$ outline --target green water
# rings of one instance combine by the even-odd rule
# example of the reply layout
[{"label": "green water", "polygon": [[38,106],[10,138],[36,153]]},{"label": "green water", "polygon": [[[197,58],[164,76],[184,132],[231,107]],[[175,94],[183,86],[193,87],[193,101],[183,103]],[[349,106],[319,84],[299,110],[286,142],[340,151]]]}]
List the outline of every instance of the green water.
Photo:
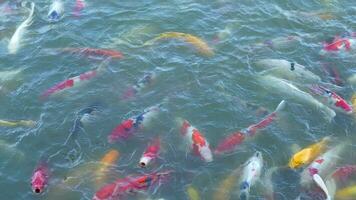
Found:
[{"label": "green water", "polygon": [[[0,12],[0,71],[21,69],[21,75],[2,84],[7,89],[0,94],[0,119],[15,120],[35,120],[38,124],[34,128],[14,127],[0,127],[0,138],[12,147],[0,152],[0,200],[27,199],[91,199],[95,191],[91,184],[92,175],[89,171],[76,186],[61,188],[62,179],[74,171],[85,171],[85,163],[98,161],[110,149],[117,149],[120,153],[120,158],[108,181],[131,174],[149,173],[158,169],[172,169],[176,171],[169,181],[157,190],[148,192],[147,197],[171,199],[187,199],[186,186],[192,184],[201,193],[202,199],[210,199],[221,181],[234,169],[243,163],[257,150],[263,152],[265,163],[264,172],[273,167],[286,165],[292,153],[290,146],[295,143],[303,147],[331,134],[335,142],[355,140],[355,126],[354,117],[339,114],[330,122],[324,120],[321,113],[310,107],[266,90],[258,84],[254,61],[263,58],[280,58],[298,62],[328,82],[328,78],[322,68],[322,63],[328,63],[337,68],[343,80],[356,71],[354,57],[320,57],[321,42],[332,36],[354,30],[356,25],[356,4],[352,1],[340,0],[286,1],[246,0],[194,1],[190,0],[174,1],[103,1],[95,0],[86,2],[86,6],[78,18],[72,16],[74,1],[65,1],[65,15],[59,22],[51,24],[47,20],[49,1],[37,0],[34,21],[24,36],[20,50],[14,55],[8,54],[7,45],[16,28],[27,16],[28,12],[21,8],[15,8],[11,13]],[[287,106],[278,122],[269,127],[253,140],[248,141],[233,154],[214,158],[214,162],[207,164],[185,150],[176,122],[177,117],[187,119],[205,135],[213,148],[225,136],[259,121],[265,115],[258,115],[255,107],[247,107],[241,102],[249,102],[265,108],[270,112],[285,98],[287,99]],[[59,53],[56,49],[66,47],[85,47],[114,49],[124,53],[124,59],[112,61],[106,73],[82,86],[43,101],[38,98],[45,90],[66,79],[96,68],[103,60],[67,53]],[[163,111],[150,126],[142,131],[139,136],[122,143],[108,144],[107,137],[116,125],[146,108],[164,102]],[[176,40],[166,40],[150,46],[141,46],[146,41],[166,31],[184,32],[200,37],[213,48],[215,55],[211,57],[200,56],[190,45]],[[63,146],[76,117],[76,112],[94,103],[101,105],[101,112],[95,120],[84,127],[85,132],[78,136],[81,149],[72,141]],[[38,162],[44,158],[48,159],[51,172],[49,185],[42,195],[33,195],[30,185],[30,178]],[[150,168],[143,170],[138,167],[137,163],[149,140],[158,135],[162,138],[162,158]],[[148,72],[157,73],[157,80],[130,101],[121,101],[123,92]],[[279,49],[265,47],[253,50],[257,43],[289,35],[299,36],[302,40],[290,47]],[[355,145],[349,145],[338,165],[353,164]],[[337,90],[338,94],[349,101],[355,88],[346,84]],[[263,199],[263,184],[257,184],[251,191],[251,199]],[[313,14],[321,12],[334,16],[329,20],[324,20]],[[291,190],[283,195],[289,200],[295,197]],[[237,199],[237,185],[232,199]],[[131,199],[142,198],[146,195],[141,194]]]}]

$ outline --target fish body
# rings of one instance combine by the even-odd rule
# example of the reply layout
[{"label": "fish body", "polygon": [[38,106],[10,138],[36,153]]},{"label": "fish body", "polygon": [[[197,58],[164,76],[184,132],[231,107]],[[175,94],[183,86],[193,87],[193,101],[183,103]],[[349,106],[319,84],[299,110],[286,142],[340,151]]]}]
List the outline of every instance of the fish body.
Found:
[{"label": "fish body", "polygon": [[318,85],[315,85],[311,87],[312,92],[322,97],[323,97],[323,101],[327,103],[332,109],[346,114],[351,114],[353,111],[353,109],[351,105],[349,105],[347,101],[338,95],[334,92],[322,86]]},{"label": "fish body", "polygon": [[49,174],[49,170],[47,164],[45,163],[40,163],[35,169],[32,176],[31,181],[31,186],[34,193],[38,193],[38,194],[43,192],[48,183]]},{"label": "fish body", "polygon": [[164,32],[166,33],[162,33],[158,36],[152,40],[149,41],[144,44],[145,45],[149,45],[159,40],[166,39],[170,39],[172,38],[182,40],[194,46],[199,53],[205,56],[213,56],[214,54],[213,50],[210,48],[206,42],[199,38],[190,34],[178,32]]},{"label": "fish body", "polygon": [[31,127],[35,126],[36,122],[31,120],[24,120],[14,121],[0,120],[0,126],[14,127],[19,126],[24,126]]},{"label": "fish body", "polygon": [[301,38],[297,36],[290,35],[285,37],[280,37],[274,38],[270,40],[266,40],[262,43],[258,43],[257,46],[258,47],[268,47],[272,49],[282,50],[285,49],[295,47],[297,44],[301,39]]},{"label": "fish body", "polygon": [[23,71],[20,69],[16,69],[18,70],[12,70],[0,71],[0,83],[4,83],[5,82],[10,81],[17,78],[21,73]]},{"label": "fish body", "polygon": [[93,198],[93,200],[111,200],[123,198],[129,195],[130,194],[134,194],[138,192],[147,190],[152,187],[159,184],[159,182],[163,181],[171,172],[172,171],[165,171],[167,172],[152,173],[147,175],[135,176],[130,176],[123,179],[119,179],[112,183],[106,185],[99,189],[96,193]]},{"label": "fish body", "polygon": [[344,188],[341,189],[336,192],[335,197],[336,200],[352,200],[356,199],[356,185],[354,185]]},{"label": "fish body", "polygon": [[263,60],[259,60],[255,63],[257,67],[266,70],[261,73],[270,75],[292,81],[295,81],[299,83],[303,83],[307,82],[312,83],[316,83],[321,81],[321,78],[312,72],[307,69],[306,67],[295,62],[291,62],[286,60],[280,59],[261,59]]},{"label": "fish body", "polygon": [[258,79],[261,85],[267,89],[272,92],[278,93],[283,96],[298,102],[309,105],[315,107],[319,109],[326,115],[326,119],[330,121],[335,117],[336,113],[331,109],[320,102],[308,93],[305,92],[301,90],[294,85],[287,81],[283,79],[275,77],[268,75],[264,75],[266,76],[260,76]]},{"label": "fish body", "polygon": [[280,102],[275,111],[268,115],[262,120],[259,123],[251,125],[247,128],[243,130],[239,131],[228,136],[220,142],[218,144],[214,151],[214,154],[219,155],[219,154],[228,153],[234,151],[237,147],[239,145],[243,143],[246,138],[251,138],[255,136],[258,131],[263,129],[270,125],[276,119],[278,112],[280,112],[285,106],[286,102],[284,100]]},{"label": "fish body", "polygon": [[62,16],[64,11],[63,2],[60,0],[54,0],[51,5],[49,10],[48,17],[49,21],[54,22],[58,21],[60,20]]},{"label": "fish body", "polygon": [[301,150],[293,155],[289,162],[288,166],[293,169],[294,169],[304,166],[302,165],[307,165],[309,164],[317,158],[318,156],[326,151],[327,144],[329,143],[330,139],[329,137],[326,137],[321,140],[321,141],[311,145]]},{"label": "fish body", "polygon": [[156,138],[147,148],[140,159],[139,164],[139,166],[143,168],[148,166],[150,163],[158,158],[160,150],[160,138]]},{"label": "fish body", "polygon": [[152,73],[148,73],[144,75],[144,77],[137,81],[134,85],[130,87],[125,91],[123,95],[123,99],[128,99],[132,98],[144,89],[148,87],[148,86],[152,84],[152,83],[156,78],[156,74]]},{"label": "fish body", "polygon": [[323,154],[317,157],[308,167],[304,169],[301,175],[301,185],[305,186],[309,186],[312,183],[314,174],[318,174],[320,177],[324,178],[335,168],[340,154],[344,148],[346,144],[340,144],[328,150]]},{"label": "fish body", "polygon": [[352,38],[345,38],[335,37],[333,41],[330,43],[324,43],[324,45],[323,50],[327,52],[331,52],[346,51],[351,51],[352,48],[355,48],[356,42],[356,40]]},{"label": "fish body", "polygon": [[85,7],[85,0],[76,0],[75,6],[73,10],[73,14],[75,17],[79,17],[81,13],[81,12]]},{"label": "fish body", "polygon": [[181,127],[180,131],[182,136],[184,137],[187,143],[193,152],[194,154],[199,156],[206,162],[212,162],[213,160],[213,156],[208,142],[201,132],[196,128],[191,125],[187,120],[184,120]]},{"label": "fish body", "polygon": [[329,179],[327,179],[326,184],[326,185],[330,192],[329,192],[331,196],[334,196],[339,185],[341,183],[343,184],[350,179],[350,177],[356,174],[356,165],[348,165],[340,167],[334,171]]},{"label": "fish body", "polygon": [[152,107],[145,109],[144,112],[137,116],[128,119],[122,122],[117,126],[116,126],[108,137],[109,144],[120,140],[124,140],[129,138],[136,132],[144,127],[149,124],[152,119],[156,117],[160,110],[160,106],[152,106]]},{"label": "fish body", "polygon": [[215,193],[213,195],[213,200],[226,200],[230,199],[231,193],[234,187],[238,181],[239,177],[240,168],[238,168],[233,171],[219,184],[217,189]]},{"label": "fish body", "polygon": [[20,24],[11,38],[9,43],[8,46],[8,50],[10,54],[16,54],[18,50],[20,47],[21,40],[25,32],[27,27],[29,27],[32,23],[34,12],[35,7],[35,3],[31,2],[31,6],[30,13],[27,19]]},{"label": "fish body", "polygon": [[118,51],[114,50],[106,49],[88,48],[63,48],[62,50],[65,52],[77,53],[89,56],[99,56],[106,57],[114,59],[121,59],[124,57],[122,53]]},{"label": "fish body", "polygon": [[249,198],[250,189],[256,182],[260,178],[263,166],[263,158],[261,152],[256,152],[245,164],[244,168],[242,170],[242,175],[239,182],[239,194],[240,200],[248,200]]},{"label": "fish body", "polygon": [[199,192],[192,186],[189,186],[187,189],[187,195],[189,199],[190,200],[199,200],[201,199],[200,196]]},{"label": "fish body", "polygon": [[96,183],[97,185],[101,185],[105,180],[107,175],[108,169],[109,167],[114,165],[117,161],[118,159],[120,154],[119,153],[117,150],[110,150],[110,151],[106,153],[102,159],[100,161],[100,167],[95,171]]}]

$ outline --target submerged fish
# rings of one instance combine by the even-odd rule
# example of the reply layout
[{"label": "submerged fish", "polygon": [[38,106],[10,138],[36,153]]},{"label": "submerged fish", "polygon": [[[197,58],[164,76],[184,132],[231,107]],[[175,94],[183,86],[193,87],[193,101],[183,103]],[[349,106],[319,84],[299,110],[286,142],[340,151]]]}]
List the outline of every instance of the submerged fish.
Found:
[{"label": "submerged fish", "polygon": [[36,125],[36,122],[31,120],[24,120],[14,121],[0,120],[0,126],[5,126],[9,127],[22,126],[32,127]]},{"label": "submerged fish", "polygon": [[49,174],[49,170],[47,164],[47,163],[42,162],[35,168],[35,172],[34,170],[31,180],[31,183],[32,189],[34,193],[42,193],[47,185],[48,184]]},{"label": "submerged fish", "polygon": [[128,119],[122,122],[113,129],[111,133],[108,137],[108,142],[111,143],[121,140],[127,139],[133,135],[136,132],[149,124],[152,119],[156,117],[160,110],[160,106],[159,105],[157,106],[153,106],[148,108],[144,110],[142,114],[139,115]]},{"label": "submerged fish", "polygon": [[186,192],[189,199],[190,200],[199,200],[201,199],[200,196],[199,192],[192,186],[191,186],[187,187],[187,188]]},{"label": "submerged fish", "polygon": [[304,165],[308,165],[309,164],[317,158],[320,154],[325,152],[326,150],[327,145],[330,141],[330,139],[329,137],[325,137],[319,142],[311,145],[301,150],[293,155],[289,162],[288,166],[293,169],[301,167]]},{"label": "submerged fish", "polygon": [[141,191],[145,191],[155,186],[159,185],[159,183],[168,177],[173,171],[166,171],[162,172],[152,173],[147,175],[135,176],[129,176],[125,178],[116,180],[115,182],[106,185],[99,189],[94,195],[93,200],[111,200],[124,198],[131,194],[131,195]]},{"label": "submerged fish", "polygon": [[356,199],[356,185],[354,185],[338,190],[337,191],[335,195],[335,199],[338,200],[352,200]]},{"label": "submerged fish", "polygon": [[292,35],[288,35],[290,36],[283,37],[279,37],[264,41],[263,43],[257,43],[253,48],[267,47],[273,49],[281,50],[289,48],[294,48],[298,43],[301,39],[300,37]]},{"label": "submerged fish", "polygon": [[152,83],[156,78],[156,74],[154,73],[148,73],[144,75],[144,77],[139,80],[132,86],[125,90],[124,94],[122,96],[124,100],[126,100],[132,98],[145,88],[152,84]]},{"label": "submerged fish", "polygon": [[249,198],[250,190],[252,186],[256,183],[256,181],[260,179],[261,174],[263,166],[263,158],[261,152],[257,152],[243,165],[245,165],[242,170],[242,175],[239,182],[239,186],[240,186],[239,190],[239,194],[240,200],[248,200]]},{"label": "submerged fish", "polygon": [[225,179],[220,182],[216,191],[213,195],[213,200],[226,200],[230,199],[231,193],[239,178],[241,174],[241,167],[239,167],[231,172]]},{"label": "submerged fish", "polygon": [[152,141],[152,142],[147,148],[140,159],[139,164],[139,166],[143,168],[148,166],[148,164],[157,159],[159,155],[160,149],[160,139],[159,137]]},{"label": "submerged fish", "polygon": [[98,186],[102,186],[102,185],[105,181],[106,180],[108,171],[110,167],[111,166],[115,165],[118,159],[120,154],[119,153],[117,150],[109,150],[100,161],[100,166],[95,172],[96,185]]},{"label": "submerged fish", "polygon": [[2,83],[10,81],[15,79],[21,74],[22,70],[23,69],[15,69],[17,70],[12,70],[0,71],[0,83]]},{"label": "submerged fish", "polygon": [[63,91],[77,87],[81,85],[89,80],[91,80],[95,77],[96,77],[105,71],[108,63],[107,59],[106,61],[103,62],[97,69],[89,71],[74,77],[68,79],[59,83],[45,91],[41,96],[42,99],[45,99],[52,95],[56,94]]},{"label": "submerged fish", "polygon": [[81,13],[81,12],[85,7],[85,0],[76,0],[74,9],[73,10],[73,14],[75,17],[79,17]]},{"label": "submerged fish", "polygon": [[275,77],[268,75],[264,75],[266,76],[260,76],[259,75],[258,80],[262,86],[269,90],[269,91],[274,93],[278,93],[284,97],[297,102],[315,107],[319,110],[321,110],[326,116],[326,120],[330,121],[334,118],[336,114],[335,111],[334,111],[317,100],[312,96],[310,94],[303,91],[298,88],[294,85],[287,81],[283,79]]},{"label": "submerged fish", "polygon": [[199,156],[206,162],[212,162],[213,160],[213,156],[208,142],[201,132],[190,124],[187,120],[184,120],[181,126],[180,132],[182,136],[183,136],[190,149],[192,150],[194,154]]},{"label": "submerged fish", "polygon": [[259,123],[251,125],[247,128],[243,130],[241,130],[228,136],[220,142],[218,144],[213,153],[217,155],[221,154],[228,153],[233,151],[248,138],[253,138],[259,130],[261,130],[265,128],[273,122],[277,116],[278,112],[280,112],[285,106],[285,102],[284,100],[280,102],[275,111],[270,114],[263,119]]},{"label": "submerged fish", "polygon": [[124,57],[122,53],[118,51],[114,50],[106,49],[86,48],[63,48],[62,51],[67,52],[76,53],[85,55],[90,56],[99,56],[106,57],[114,59],[121,59]]},{"label": "submerged fish", "polygon": [[299,83],[303,83],[307,82],[312,83],[317,83],[321,81],[321,78],[310,71],[304,66],[299,64],[295,62],[291,62],[286,60],[280,59],[263,59],[256,62],[255,61],[256,66],[260,68],[266,70],[262,72],[264,76],[266,74],[280,78],[283,78],[290,81],[295,81]]},{"label": "submerged fish", "polygon": [[322,86],[318,85],[314,85],[309,88],[313,91],[312,92],[323,97],[323,101],[328,104],[331,108],[337,111],[342,112],[346,114],[351,114],[353,110],[351,105],[349,105],[347,101],[335,93],[328,89]]},{"label": "submerged fish", "polygon": [[11,38],[9,43],[8,46],[8,50],[10,54],[14,54],[17,53],[18,49],[20,48],[20,44],[23,36],[25,32],[27,27],[29,27],[32,23],[34,12],[35,7],[35,3],[31,2],[30,3],[31,7],[29,13],[30,11],[30,13],[27,19],[20,24]]},{"label": "submerged fish", "polygon": [[334,171],[329,179],[327,179],[326,184],[326,185],[329,190],[330,196],[334,196],[335,192],[336,194],[336,189],[340,186],[341,182],[343,184],[350,179],[351,176],[356,175],[356,165],[347,165],[345,166],[339,167],[338,169]]},{"label": "submerged fish", "polygon": [[213,50],[208,46],[208,44],[201,39],[197,37],[190,34],[178,32],[164,32],[166,33],[161,33],[160,35],[153,39],[145,43],[144,45],[151,45],[157,41],[164,39],[171,39],[171,38],[175,39],[179,39],[184,41],[192,45],[196,48],[199,53],[205,56],[213,56],[214,54]]},{"label": "submerged fish", "polygon": [[330,53],[334,53],[332,54],[338,53],[336,54],[345,53],[349,53],[355,51],[356,47],[356,38],[350,37],[342,37],[336,36],[330,43],[328,42],[324,42],[323,44],[323,48],[320,52],[321,55],[324,55]]},{"label": "submerged fish", "polygon": [[48,17],[49,21],[54,22],[58,21],[60,20],[62,16],[64,11],[63,2],[60,0],[54,0],[51,5],[49,10]]},{"label": "submerged fish", "polygon": [[349,76],[347,80],[349,84],[356,86],[356,73],[352,74],[350,77]]}]

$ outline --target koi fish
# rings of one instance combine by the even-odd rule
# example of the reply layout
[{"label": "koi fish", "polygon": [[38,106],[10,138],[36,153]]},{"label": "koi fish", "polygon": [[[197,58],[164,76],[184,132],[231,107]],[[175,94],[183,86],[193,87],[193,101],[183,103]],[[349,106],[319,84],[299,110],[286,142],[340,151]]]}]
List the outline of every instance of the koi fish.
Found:
[{"label": "koi fish", "polygon": [[233,189],[239,178],[240,172],[241,172],[241,168],[239,167],[230,173],[219,185],[216,191],[213,195],[213,200],[225,200],[230,199],[230,194]]},{"label": "koi fish", "polygon": [[18,50],[20,47],[20,43],[23,36],[25,32],[27,27],[29,27],[32,23],[34,13],[35,3],[31,2],[30,2],[31,4],[30,13],[27,19],[20,24],[11,38],[9,43],[8,46],[8,50],[10,54],[16,54]]},{"label": "koi fish", "polygon": [[186,191],[187,193],[187,197],[188,195],[189,200],[199,200],[201,199],[200,196],[199,192],[192,186],[189,186]]},{"label": "koi fish", "polygon": [[75,17],[79,17],[80,16],[80,12],[85,8],[85,1],[83,0],[76,0],[75,6],[73,10],[73,14]]},{"label": "koi fish", "polygon": [[14,127],[19,126],[24,126],[31,127],[35,126],[36,122],[31,120],[24,120],[14,121],[0,120],[0,126]]},{"label": "koi fish", "polygon": [[[352,107],[356,109],[356,94],[353,94],[352,99],[351,97]],[[355,111],[354,112],[356,115]]]},{"label": "koi fish", "polygon": [[350,52],[353,50],[354,50],[356,43],[356,39],[344,37],[340,37],[336,36],[331,43],[324,42],[323,44],[323,48],[320,52],[321,55],[324,55],[328,53],[335,53],[346,52]]},{"label": "koi fish", "polygon": [[89,56],[99,56],[106,57],[114,59],[121,59],[123,58],[123,54],[120,52],[115,50],[105,49],[87,48],[63,48],[62,51],[66,52],[83,54]]},{"label": "koi fish", "polygon": [[220,142],[218,144],[214,151],[214,154],[219,155],[226,153],[228,153],[234,151],[238,146],[244,142],[246,138],[251,138],[255,136],[258,131],[265,128],[269,125],[276,119],[278,112],[280,112],[285,106],[285,102],[284,100],[280,102],[275,111],[270,114],[263,119],[259,123],[251,125],[247,128],[243,130],[241,130],[228,136]]},{"label": "koi fish", "polygon": [[158,156],[160,151],[160,138],[156,138],[147,148],[143,154],[139,162],[139,166],[143,168],[148,166],[148,164],[155,160]]},{"label": "koi fish", "polygon": [[314,85],[310,87],[310,88],[312,92],[323,97],[323,101],[325,102],[334,110],[342,112],[346,114],[351,114],[352,112],[352,106],[348,104],[346,100],[345,100],[334,92],[333,92],[326,88],[322,86],[318,85]]},{"label": "koi fish", "polygon": [[356,73],[354,73],[354,74],[350,76],[347,80],[349,84],[354,85],[356,85]]},{"label": "koi fish", "polygon": [[100,162],[100,167],[95,171],[96,183],[98,185],[102,185],[102,184],[106,178],[108,169],[111,166],[115,164],[118,159],[120,154],[119,153],[117,150],[110,150],[109,152],[104,155]]},{"label": "koi fish", "polygon": [[354,185],[344,188],[341,189],[337,191],[335,195],[335,199],[340,200],[352,200],[356,198],[356,185]]},{"label": "koi fish", "polygon": [[213,160],[213,156],[208,142],[205,138],[201,132],[200,132],[194,127],[186,120],[184,120],[181,127],[180,132],[181,134],[185,139],[190,148],[192,149],[193,153],[199,156],[206,162],[212,162]]},{"label": "koi fish", "polygon": [[282,37],[278,37],[270,40],[266,40],[262,43],[257,43],[255,47],[267,47],[272,49],[283,50],[283,49],[295,47],[297,44],[301,39],[301,38],[297,36],[289,35],[290,36]]},{"label": "koi fish", "polygon": [[108,200],[119,199],[127,196],[130,194],[134,194],[140,191],[144,191],[147,190],[155,185],[157,185],[162,181],[167,178],[168,175],[172,173],[172,171],[164,171],[166,172],[152,173],[147,175],[135,176],[130,176],[123,179],[119,179],[112,183],[106,185],[99,189],[96,193],[93,198],[93,200]]},{"label": "koi fish", "polygon": [[334,196],[338,187],[338,183],[345,183],[351,176],[356,174],[356,165],[348,165],[341,167],[334,171],[329,179],[327,179],[326,184],[326,185],[330,192],[330,196]]},{"label": "koi fish", "polygon": [[323,67],[324,70],[328,76],[329,76],[333,83],[339,86],[343,86],[344,85],[343,80],[342,80],[338,71],[335,67],[331,67],[327,65],[324,64]]},{"label": "koi fish", "polygon": [[61,0],[54,0],[51,5],[49,10],[48,17],[48,18],[50,22],[54,22],[59,21],[62,16],[63,12],[64,12],[63,3]]},{"label": "koi fish", "polygon": [[152,84],[152,83],[156,77],[156,74],[152,73],[148,73],[146,74],[145,74],[143,78],[142,78],[136,82],[136,84],[130,87],[125,91],[123,95],[123,99],[128,99],[132,98],[141,91],[145,88]]},{"label": "koi fish", "polygon": [[268,75],[264,75],[266,76],[259,76],[258,80],[262,86],[269,90],[269,91],[278,93],[283,96],[298,102],[312,106],[318,108],[318,110],[321,110],[326,116],[326,120],[330,121],[334,118],[336,114],[335,111],[334,111],[317,100],[312,96],[310,94],[303,91],[298,88],[294,85],[287,81],[286,80],[275,77]]},{"label": "koi fish", "polygon": [[304,83],[307,82],[312,83],[316,83],[321,81],[321,78],[310,71],[304,66],[299,64],[295,62],[291,62],[286,60],[280,59],[261,59],[263,60],[259,60],[255,63],[258,68],[263,69],[264,69],[263,74],[264,75],[266,74],[292,81],[296,81],[300,83]]},{"label": "koi fish", "polygon": [[43,93],[42,92],[41,98],[44,99],[48,98],[50,96],[63,91],[77,87],[88,81],[94,79],[92,78],[96,77],[105,70],[108,63],[108,61],[104,61],[97,69],[86,72],[77,76],[73,77],[61,82],[50,88]]},{"label": "koi fish", "polygon": [[160,110],[160,106],[159,105],[157,106],[153,106],[146,109],[139,115],[128,119],[122,122],[117,126],[116,126],[108,137],[108,142],[111,143],[121,140],[123,140],[127,139],[133,135],[133,134],[147,125],[148,125],[151,120],[156,117]]},{"label": "koi fish", "polygon": [[21,73],[23,71],[20,69],[16,69],[18,70],[12,70],[0,71],[0,83],[2,83],[10,81],[17,78]]},{"label": "koi fish", "polygon": [[33,192],[38,194],[43,192],[48,183],[49,176],[49,172],[48,167],[46,163],[40,163],[36,168],[32,176],[31,183],[32,188]]},{"label": "koi fish", "polygon": [[199,53],[205,56],[213,56],[214,54],[213,50],[210,48],[206,42],[199,38],[190,34],[183,33],[177,32],[164,32],[166,33],[161,33],[160,35],[153,39],[145,43],[144,46],[149,45],[151,45],[157,41],[164,39],[169,39],[173,38],[177,39],[182,40],[194,46]]},{"label": "koi fish", "polygon": [[308,165],[309,164],[317,158],[320,154],[325,152],[326,150],[327,145],[330,141],[330,137],[326,137],[321,140],[321,141],[311,145],[294,154],[290,160],[288,166],[293,169],[299,168],[300,167],[304,165]]},{"label": "koi fish", "polygon": [[256,182],[260,177],[263,166],[263,160],[262,153],[257,151],[245,164],[244,168],[242,170],[242,176],[239,182],[240,189],[239,190],[239,194],[240,200],[248,200],[249,198],[250,189]]},{"label": "koi fish", "polygon": [[317,174],[324,179],[336,165],[339,158],[339,154],[342,152],[346,145],[342,143],[330,149],[323,154],[317,157],[308,167],[304,169],[301,175],[301,185],[305,186],[309,186],[315,178],[314,175]]}]

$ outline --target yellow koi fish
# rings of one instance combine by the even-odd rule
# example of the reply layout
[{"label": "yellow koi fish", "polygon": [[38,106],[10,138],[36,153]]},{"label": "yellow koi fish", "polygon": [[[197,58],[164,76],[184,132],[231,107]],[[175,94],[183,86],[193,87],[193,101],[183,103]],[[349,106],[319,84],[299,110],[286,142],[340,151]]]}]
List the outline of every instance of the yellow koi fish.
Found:
[{"label": "yellow koi fish", "polygon": [[36,123],[35,121],[29,120],[12,121],[1,120],[0,121],[0,126],[14,127],[17,126],[24,126],[33,127]]},{"label": "yellow koi fish", "polygon": [[192,45],[196,48],[199,53],[205,56],[213,56],[214,54],[213,50],[210,48],[206,42],[199,38],[190,34],[183,33],[177,32],[164,32],[166,33],[161,33],[160,35],[153,39],[145,43],[144,46],[147,45],[151,45],[157,41],[163,39],[170,39],[172,38],[182,40]]},{"label": "yellow koi fish", "polygon": [[353,95],[351,99],[352,105],[354,112],[355,116],[356,114],[356,93],[354,94]]},{"label": "yellow koi fish", "polygon": [[338,190],[335,195],[335,199],[338,200],[352,200],[356,199],[356,185],[352,185],[354,186],[351,186]]},{"label": "yellow koi fish", "polygon": [[230,199],[230,194],[232,190],[237,183],[240,174],[240,170],[241,168],[239,167],[229,174],[229,176],[224,179],[220,184],[213,196],[213,200],[225,200]]},{"label": "yellow koi fish", "polygon": [[187,194],[189,198],[189,200],[199,200],[201,199],[199,193],[193,186],[189,186],[187,189]]},{"label": "yellow koi fish", "polygon": [[104,155],[100,162],[100,165],[95,172],[96,181],[96,185],[101,186],[102,186],[102,184],[105,180],[107,176],[108,168],[113,165],[117,161],[119,156],[119,152],[116,150],[110,150],[109,152]]},{"label": "yellow koi fish", "polygon": [[325,137],[319,142],[311,145],[301,150],[293,155],[289,162],[288,166],[293,169],[301,167],[303,165],[309,164],[317,157],[322,153],[326,151],[326,146],[330,140],[330,138],[329,137]]}]

